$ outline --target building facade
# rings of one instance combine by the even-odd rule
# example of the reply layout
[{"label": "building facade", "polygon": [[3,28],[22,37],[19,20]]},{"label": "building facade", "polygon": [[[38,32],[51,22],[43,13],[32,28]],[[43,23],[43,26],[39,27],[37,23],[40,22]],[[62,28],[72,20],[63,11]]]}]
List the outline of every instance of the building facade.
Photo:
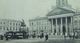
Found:
[{"label": "building facade", "polygon": [[76,30],[80,31],[80,14],[77,14],[73,16],[73,20],[74,18],[73,23],[73,27],[74,31],[78,31]]},{"label": "building facade", "polygon": [[51,31],[51,24],[48,19],[47,17],[40,17],[38,18],[29,20],[29,23],[32,31],[36,31],[36,33],[40,33],[42,31],[46,33],[46,32],[51,33],[52,29]]},{"label": "building facade", "polygon": [[[30,20],[30,24],[31,24],[31,22],[33,22],[32,25],[29,26],[33,27],[32,29],[35,28],[37,30],[38,28],[37,27],[41,27],[41,26],[46,27],[44,25],[38,26],[38,25],[33,25],[33,24],[37,24],[37,21],[41,22],[43,24],[46,23],[47,25],[49,25],[50,28],[48,30],[52,30],[51,33],[53,33],[54,35],[69,35],[69,34],[73,34],[74,33],[74,29],[79,29],[80,28],[80,20],[79,19],[80,19],[80,13],[76,13],[76,10],[72,8],[72,7],[68,4],[68,0],[56,0],[56,7],[54,9],[52,9],[53,10],[48,13],[46,16],[47,18],[46,19],[41,19],[41,21],[40,21],[40,19],[38,19],[36,20],[35,18],[34,20]],[[47,20],[47,21],[42,21],[42,20]],[[46,23],[48,21],[49,24]],[[39,28],[39,30],[42,28]],[[34,22],[33,21],[34,21]],[[42,22],[41,22],[42,21]],[[40,24],[39,24],[40,25]],[[45,28],[44,28],[45,29]],[[48,32],[48,31],[47,32]]]},{"label": "building facade", "polygon": [[17,20],[4,19],[0,19],[0,30],[1,32],[14,31],[19,31],[21,25],[21,21]]}]

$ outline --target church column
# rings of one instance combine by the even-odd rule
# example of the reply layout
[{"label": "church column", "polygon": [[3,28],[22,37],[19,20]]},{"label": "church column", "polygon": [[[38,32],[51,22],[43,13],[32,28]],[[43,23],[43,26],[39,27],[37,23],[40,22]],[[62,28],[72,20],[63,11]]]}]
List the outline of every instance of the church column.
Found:
[{"label": "church column", "polygon": [[57,25],[58,27],[57,22],[57,17],[56,19],[56,36],[58,33]]},{"label": "church column", "polygon": [[71,18],[71,30],[70,28],[71,32],[73,32],[72,23],[72,16]]},{"label": "church column", "polygon": [[53,34],[53,19],[51,19],[52,25],[52,29],[51,30]]},{"label": "church column", "polygon": [[63,27],[62,22],[62,17],[61,20],[61,29],[60,27],[61,31],[61,36],[63,32],[62,31],[62,25]]},{"label": "church column", "polygon": [[68,30],[67,21],[67,16],[66,18],[66,36],[68,34]]}]

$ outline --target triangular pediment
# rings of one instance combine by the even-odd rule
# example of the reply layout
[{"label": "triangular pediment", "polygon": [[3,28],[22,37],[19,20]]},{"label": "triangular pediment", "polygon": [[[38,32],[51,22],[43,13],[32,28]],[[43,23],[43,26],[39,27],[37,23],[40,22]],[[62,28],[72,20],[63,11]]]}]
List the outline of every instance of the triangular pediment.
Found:
[{"label": "triangular pediment", "polygon": [[62,14],[72,13],[76,13],[74,11],[64,8],[59,8],[57,7],[55,8],[46,15],[49,16],[50,16]]}]

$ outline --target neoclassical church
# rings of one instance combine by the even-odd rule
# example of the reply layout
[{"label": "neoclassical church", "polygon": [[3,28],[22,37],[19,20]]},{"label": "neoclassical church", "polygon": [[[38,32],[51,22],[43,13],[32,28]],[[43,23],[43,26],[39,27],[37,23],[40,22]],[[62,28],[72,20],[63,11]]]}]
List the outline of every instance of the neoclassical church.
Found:
[{"label": "neoclassical church", "polygon": [[[80,29],[80,15],[79,11],[77,12],[78,11],[74,9],[68,4],[68,0],[56,0],[56,6],[53,10],[52,8],[52,12],[51,10],[46,16],[41,18],[42,17],[38,18],[37,18],[29,20],[32,31],[33,30],[37,31],[39,34],[40,30],[42,30],[50,33],[53,33],[53,35],[63,35],[64,32],[65,34],[66,35],[75,33],[73,32],[76,31]],[[42,29],[41,28],[41,26],[43,26]],[[45,22],[45,25],[42,25],[44,24]],[[40,24],[41,22],[42,24]],[[44,20],[45,20],[45,21],[44,22]]]},{"label": "neoclassical church", "polygon": [[51,22],[53,33],[57,35],[63,34],[64,30],[65,32],[65,34],[72,33],[73,31],[73,27],[72,26],[73,22],[72,24],[73,20],[73,16],[75,15],[75,10],[72,8],[71,7],[68,3],[68,0],[56,0],[56,8],[55,8],[47,14],[49,21]]}]

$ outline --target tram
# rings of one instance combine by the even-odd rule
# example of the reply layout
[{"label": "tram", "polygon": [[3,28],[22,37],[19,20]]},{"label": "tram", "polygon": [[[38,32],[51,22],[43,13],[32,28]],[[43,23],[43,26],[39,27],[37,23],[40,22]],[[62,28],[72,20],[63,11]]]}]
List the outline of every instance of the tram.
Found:
[{"label": "tram", "polygon": [[13,31],[9,32],[6,32],[4,36],[9,39],[23,39],[28,38],[28,34],[27,36],[28,33],[24,31],[18,31],[14,32]]}]

